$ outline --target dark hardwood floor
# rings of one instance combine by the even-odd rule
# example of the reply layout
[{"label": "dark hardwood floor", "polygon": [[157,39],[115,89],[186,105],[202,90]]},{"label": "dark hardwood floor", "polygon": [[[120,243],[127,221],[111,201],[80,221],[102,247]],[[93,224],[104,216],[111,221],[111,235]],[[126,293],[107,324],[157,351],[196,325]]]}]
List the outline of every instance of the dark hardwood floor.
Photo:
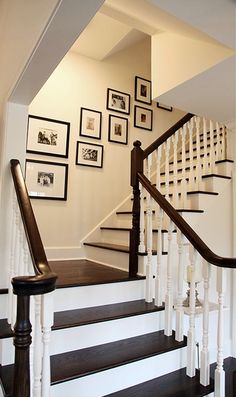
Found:
[{"label": "dark hardwood floor", "polygon": [[57,288],[67,287],[79,285],[88,285],[118,282],[144,278],[140,277],[130,278],[128,272],[117,269],[103,265],[87,260],[64,260],[62,261],[49,261],[50,267],[58,276],[57,284]]}]

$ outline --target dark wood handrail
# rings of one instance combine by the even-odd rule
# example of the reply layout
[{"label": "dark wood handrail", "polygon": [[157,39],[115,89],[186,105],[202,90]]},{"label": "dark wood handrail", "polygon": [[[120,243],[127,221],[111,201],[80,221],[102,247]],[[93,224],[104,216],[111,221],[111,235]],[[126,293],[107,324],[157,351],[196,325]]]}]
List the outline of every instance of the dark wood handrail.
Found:
[{"label": "dark wood handrail", "polygon": [[171,219],[177,227],[185,236],[193,246],[206,261],[210,263],[219,267],[226,268],[236,268],[236,258],[221,257],[212,252],[210,249],[203,241],[188,224],[178,213],[175,209],[150,182],[143,173],[138,173],[138,178],[144,187],[150,194],[153,198],[160,206],[164,211]]},{"label": "dark wood handrail", "polygon": [[48,263],[42,242],[32,208],[28,193],[23,176],[19,160],[13,159],[10,161],[11,167],[11,171],[13,179],[18,202],[24,227],[33,264],[35,272],[35,276],[28,276],[14,277],[12,281],[14,293],[18,295],[34,295],[43,294],[54,291],[57,277],[51,270]]},{"label": "dark wood handrail", "polygon": [[162,144],[178,130],[194,116],[193,114],[189,113],[188,113],[170,128],[163,134],[158,138],[150,145],[144,150],[143,155],[143,159],[147,158],[149,154],[153,152],[155,150]]}]

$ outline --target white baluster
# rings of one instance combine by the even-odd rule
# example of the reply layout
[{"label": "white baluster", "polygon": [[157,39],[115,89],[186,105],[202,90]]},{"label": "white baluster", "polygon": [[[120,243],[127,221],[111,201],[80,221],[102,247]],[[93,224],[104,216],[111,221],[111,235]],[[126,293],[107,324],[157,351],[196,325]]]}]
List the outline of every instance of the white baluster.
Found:
[{"label": "white baluster", "polygon": [[170,144],[170,140],[168,139],[165,143],[164,145],[165,149],[165,197],[168,201],[169,199],[169,165],[169,160]]},{"label": "white baluster", "polygon": [[25,267],[24,256],[25,258],[24,249],[24,231],[23,224],[21,219],[20,217],[19,234],[19,268],[18,272],[19,271],[18,275],[25,275]]},{"label": "white baluster", "polygon": [[222,144],[221,146],[222,150],[221,148],[222,153],[221,158],[223,160],[227,158],[226,143],[227,135],[227,131],[225,126],[222,126]]},{"label": "white baluster", "polygon": [[157,228],[158,232],[157,233],[157,259],[156,264],[155,285],[155,305],[157,306],[161,306],[162,304],[162,293],[161,276],[161,272],[162,252],[162,227],[163,215],[163,211],[160,206],[159,208],[158,206],[157,213]]},{"label": "white baluster", "polygon": [[192,190],[193,190],[194,186],[194,172],[193,147],[193,120],[191,119],[188,124],[189,136],[189,189]]},{"label": "white baluster", "polygon": [[184,208],[186,207],[187,199],[187,190],[186,171],[186,154],[185,150],[186,144],[186,125],[184,125],[182,129],[179,131],[181,131],[182,145],[182,153],[181,158],[182,168],[181,193],[181,197],[182,207]]},{"label": "white baluster", "polygon": [[224,268],[217,268],[217,281],[218,303],[219,307],[218,312],[218,319],[217,342],[217,366],[215,372],[215,397],[225,397],[225,373],[223,367],[223,334],[224,326],[223,311],[224,293],[225,287],[224,272]]},{"label": "white baluster", "polygon": [[208,157],[207,138],[207,123],[205,118],[203,118],[203,155],[204,153],[203,162],[203,173],[205,176],[208,172]]},{"label": "white baluster", "polygon": [[178,136],[178,131],[176,131],[176,132],[173,136],[172,134],[173,153],[173,205],[176,209],[178,205],[178,169],[177,164],[178,166],[177,159],[177,154]]},{"label": "white baluster", "polygon": [[51,328],[53,324],[53,293],[50,293],[42,295],[42,333],[43,349],[42,372],[42,397],[50,397],[50,358],[49,345],[51,332]]},{"label": "white baluster", "polygon": [[17,234],[16,223],[16,205],[17,205],[15,193],[13,191],[12,200],[12,224],[11,231],[12,229],[11,240],[11,251],[10,262],[8,280],[8,323],[10,324],[12,320],[13,300],[13,293],[11,281],[14,276],[15,255],[15,247]]},{"label": "white baluster", "polygon": [[197,190],[200,190],[201,188],[202,166],[201,168],[200,145],[200,121],[201,121],[199,117],[194,117],[194,119],[196,127],[196,186]]},{"label": "white baluster", "polygon": [[146,277],[146,302],[152,302],[153,298],[153,284],[152,253],[152,198],[148,192],[147,195],[147,245],[147,256]]},{"label": "white baluster", "polygon": [[187,278],[190,283],[190,292],[189,315],[189,328],[187,336],[187,375],[190,377],[194,377],[195,375],[196,345],[195,338],[195,270],[197,254],[194,247],[191,260],[191,265],[188,266],[187,271]]},{"label": "white baluster", "polygon": [[[22,249],[21,251],[20,242],[20,221],[21,223],[19,207],[17,203],[16,202],[15,220],[16,224],[15,229],[15,241],[14,258],[13,277],[19,276],[21,255]],[[17,300],[16,295],[13,294],[12,299],[12,309],[11,311],[12,315],[10,323],[13,330],[16,320],[17,302]]]},{"label": "white baluster", "polygon": [[33,397],[41,397],[41,388],[42,366],[42,339],[41,316],[41,297],[42,296],[38,295],[34,297],[35,318],[34,321],[34,336],[33,345],[34,349],[33,366]]},{"label": "white baluster", "polygon": [[204,386],[209,385],[210,381],[210,377],[209,354],[208,342],[209,332],[209,291],[210,269],[210,265],[204,260],[202,271],[203,269],[204,291],[203,314],[203,330],[202,345],[200,369],[200,383]]},{"label": "white baluster", "polygon": [[168,247],[167,268],[167,288],[165,300],[165,329],[164,333],[168,336],[172,335],[172,328],[173,306],[173,290],[172,281],[173,249],[173,231],[174,227],[171,219],[169,223],[168,234]]},{"label": "white baluster", "polygon": [[214,152],[215,154],[214,137],[214,133],[213,122],[214,121],[210,120],[210,148],[209,159],[210,169],[210,173],[214,173],[215,167],[214,168],[215,161],[215,157]]},{"label": "white baluster", "polygon": [[221,158],[221,131],[219,123],[217,121],[216,126],[216,160],[220,160]]},{"label": "white baluster", "polygon": [[179,259],[178,262],[178,292],[176,310],[176,331],[175,338],[178,342],[183,340],[183,291],[184,267],[184,240],[185,238],[183,234],[178,230],[177,234],[178,248]]},{"label": "white baluster", "polygon": [[156,165],[156,187],[159,192],[161,188],[160,182],[161,184],[161,162],[162,150],[162,146],[159,146],[157,150],[156,151],[156,160],[157,158]]},{"label": "white baluster", "polygon": [[145,221],[144,202],[144,190],[141,183],[139,183],[140,195],[140,236],[139,251],[140,253],[144,253],[145,251]]},{"label": "white baluster", "polygon": [[152,152],[148,157],[146,163],[146,174],[148,179],[151,180],[151,175],[152,159]]}]

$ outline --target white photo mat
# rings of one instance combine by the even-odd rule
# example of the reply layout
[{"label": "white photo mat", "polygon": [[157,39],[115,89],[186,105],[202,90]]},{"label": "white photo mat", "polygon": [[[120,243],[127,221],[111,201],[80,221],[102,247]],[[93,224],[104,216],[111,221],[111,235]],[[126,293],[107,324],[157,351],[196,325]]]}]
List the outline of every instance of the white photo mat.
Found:
[{"label": "white photo mat", "polygon": [[114,142],[123,144],[127,144],[128,142],[128,119],[116,116],[110,115],[109,116],[109,132],[108,139],[110,142]]},{"label": "white photo mat", "polygon": [[101,139],[101,124],[102,114],[101,112],[90,109],[85,108],[81,108],[80,119],[80,136],[84,136],[96,139]]},{"label": "white photo mat", "polygon": [[135,127],[148,130],[152,130],[152,122],[153,114],[152,109],[149,109],[138,106],[135,106],[134,111],[134,127]]}]

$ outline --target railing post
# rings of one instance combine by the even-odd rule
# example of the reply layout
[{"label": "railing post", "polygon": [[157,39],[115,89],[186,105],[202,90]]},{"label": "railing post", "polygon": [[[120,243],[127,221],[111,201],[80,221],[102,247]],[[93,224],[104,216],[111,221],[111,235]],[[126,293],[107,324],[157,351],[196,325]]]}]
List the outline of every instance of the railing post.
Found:
[{"label": "railing post", "polygon": [[17,295],[17,316],[16,323],[14,328],[15,334],[14,338],[15,352],[14,378],[13,381],[13,397],[30,397],[30,363],[29,356],[30,352],[31,336],[31,324],[29,318],[30,300],[30,296],[26,295]]},{"label": "railing post", "polygon": [[130,276],[136,276],[138,271],[138,258],[139,236],[139,232],[140,210],[140,196],[139,183],[137,175],[138,172],[143,173],[143,151],[141,148],[141,141],[135,141],[133,150],[131,152],[131,185],[133,188],[133,197],[132,220],[132,228],[130,232],[130,243],[129,266],[129,272]]}]

